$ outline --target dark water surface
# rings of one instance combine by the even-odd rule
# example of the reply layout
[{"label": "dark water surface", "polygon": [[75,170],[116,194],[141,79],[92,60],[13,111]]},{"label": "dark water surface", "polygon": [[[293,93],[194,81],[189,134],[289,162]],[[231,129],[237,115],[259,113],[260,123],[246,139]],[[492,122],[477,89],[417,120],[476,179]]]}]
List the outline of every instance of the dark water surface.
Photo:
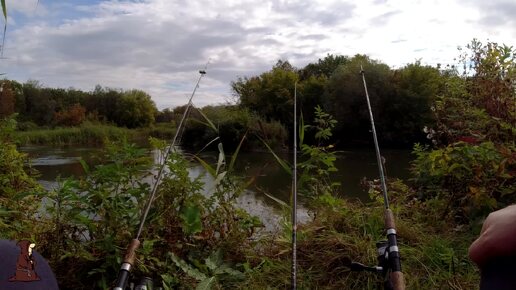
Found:
[{"label": "dark water surface", "polygon": [[[255,153],[240,153],[237,159],[237,171],[248,178],[253,178],[255,181],[244,195],[238,201],[240,206],[255,215],[260,216],[265,224],[277,224],[272,219],[277,219],[279,211],[278,204],[263,193],[266,192],[284,201],[288,201],[291,190],[291,178],[277,163],[275,159],[270,153],[262,152]],[[41,173],[37,180],[46,188],[50,189],[57,186],[56,178],[73,176],[78,177],[85,174],[79,160],[84,159],[90,165],[98,162],[98,157],[102,149],[97,147],[74,147],[26,146],[18,149],[23,152],[28,153],[31,159],[31,165]],[[378,169],[373,147],[369,150],[361,149],[339,152],[336,165],[339,171],[332,175],[333,180],[341,183],[341,196],[366,200],[368,195],[360,186],[360,180],[364,177],[369,179],[378,178]],[[405,179],[409,177],[409,163],[411,159],[410,150],[382,150],[382,155],[387,159],[386,166],[387,176]],[[200,164],[191,162],[189,170],[192,177],[202,176],[208,192],[213,180]],[[201,158],[210,161],[216,162],[217,153],[208,152],[201,154]],[[301,207],[300,213],[301,219],[308,214]],[[288,154],[279,154],[283,159],[291,159]],[[151,155],[156,156],[156,152],[149,151]]]},{"label": "dark water surface", "polygon": [[[62,147],[40,146],[26,146],[18,149],[23,152],[28,153],[33,167],[39,171],[40,175],[38,179],[43,185],[51,187],[55,182],[58,176],[65,177],[74,176],[78,177],[85,174],[79,161],[83,158],[89,164],[97,162],[101,149],[97,147]],[[277,163],[275,159],[270,153],[262,152],[254,153],[240,153],[237,160],[237,171],[245,176],[256,179],[250,190],[260,192],[264,191],[286,201],[290,193],[291,178]],[[374,150],[357,149],[352,151],[340,151],[336,162],[337,172],[332,175],[333,180],[341,183],[341,195],[345,197],[359,198],[363,199],[367,194],[360,186],[360,180],[364,177],[371,179],[378,178],[378,170]],[[410,150],[390,150],[386,149],[381,152],[386,159],[386,176],[404,179],[409,178],[409,163],[411,159]],[[193,177],[207,173],[199,164],[191,163],[190,171]],[[215,152],[201,153],[203,159],[215,162],[217,156]],[[292,159],[286,154],[279,154],[283,159]]]}]

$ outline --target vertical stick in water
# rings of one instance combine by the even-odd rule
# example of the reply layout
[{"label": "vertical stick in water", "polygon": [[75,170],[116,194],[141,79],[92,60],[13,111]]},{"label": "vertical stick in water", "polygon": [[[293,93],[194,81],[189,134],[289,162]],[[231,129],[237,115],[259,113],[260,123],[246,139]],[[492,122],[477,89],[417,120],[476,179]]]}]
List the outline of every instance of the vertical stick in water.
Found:
[{"label": "vertical stick in water", "polygon": [[293,150],[294,154],[293,159],[293,182],[292,186],[293,190],[292,207],[292,269],[291,286],[293,290],[297,288],[297,238],[297,81],[295,82],[294,101],[294,135]]}]

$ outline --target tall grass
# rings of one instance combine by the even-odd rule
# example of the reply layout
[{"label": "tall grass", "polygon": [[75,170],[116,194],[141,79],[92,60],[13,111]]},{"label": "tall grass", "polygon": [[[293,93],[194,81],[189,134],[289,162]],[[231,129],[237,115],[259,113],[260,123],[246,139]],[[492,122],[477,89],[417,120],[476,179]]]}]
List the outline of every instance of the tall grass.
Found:
[{"label": "tall grass", "polygon": [[78,127],[60,127],[51,129],[47,128],[40,128],[24,131],[19,131],[15,132],[14,136],[18,143],[22,145],[36,145],[49,144],[54,145],[77,144],[103,144],[105,140],[119,141],[125,139],[133,141],[140,141],[145,140],[150,136],[165,139],[170,139],[175,132],[175,128],[171,125],[167,124],[159,124],[155,126],[147,128],[131,129],[124,128],[111,125],[91,123],[87,122]]},{"label": "tall grass", "polygon": [[131,135],[131,131],[127,129],[108,125],[93,125],[87,124],[80,127],[61,128],[49,129],[39,129],[28,131],[15,132],[15,138],[21,145],[34,144],[51,144],[55,145],[72,144],[102,144],[104,139],[117,140],[121,140]]},{"label": "tall grass", "polygon": [[[384,239],[383,230],[383,208],[379,202],[365,204],[327,196],[319,200],[320,204],[314,209],[315,215],[313,220],[299,227],[298,232],[298,285],[300,289],[384,289],[376,287],[382,283],[381,275],[365,272],[351,272],[349,268],[351,260],[372,266],[377,264],[375,242]],[[467,248],[476,235],[466,228],[456,228],[442,225],[447,222],[436,222],[439,214],[432,209],[431,205],[410,201],[410,196],[407,192],[397,193],[393,191],[395,204],[402,204],[395,209],[398,228],[398,234],[402,265],[408,289],[477,289],[479,284],[479,274],[467,255]],[[279,237],[268,237],[261,241],[262,245],[249,250],[247,257],[254,269],[248,273],[247,279],[235,288],[242,289],[287,289],[290,283],[291,245],[287,233]]]}]

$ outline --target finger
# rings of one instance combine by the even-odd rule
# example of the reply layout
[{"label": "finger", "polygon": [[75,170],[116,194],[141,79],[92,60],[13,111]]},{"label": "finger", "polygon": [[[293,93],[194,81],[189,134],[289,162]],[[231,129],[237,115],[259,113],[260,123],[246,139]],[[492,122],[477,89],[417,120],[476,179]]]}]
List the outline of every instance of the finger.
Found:
[{"label": "finger", "polygon": [[468,253],[470,258],[477,266],[481,267],[481,266],[484,262],[486,257],[485,256],[483,251],[482,250],[482,246],[479,245],[482,244],[476,241],[471,244],[471,245]]}]

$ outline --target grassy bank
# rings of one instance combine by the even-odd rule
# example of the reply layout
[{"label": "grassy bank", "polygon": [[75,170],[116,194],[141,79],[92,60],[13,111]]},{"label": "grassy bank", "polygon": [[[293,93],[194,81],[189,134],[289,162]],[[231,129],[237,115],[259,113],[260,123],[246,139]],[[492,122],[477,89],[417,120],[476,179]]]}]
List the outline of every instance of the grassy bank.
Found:
[{"label": "grassy bank", "polygon": [[[289,215],[286,209],[284,228],[281,232],[253,235],[260,227],[256,218],[235,207],[236,192],[246,187],[237,174],[232,178],[233,168],[221,149],[219,163],[207,171],[221,181],[208,198],[202,191],[205,186],[200,179],[190,179],[186,160],[181,155],[172,155],[167,163],[167,172],[158,190],[159,196],[156,200],[145,231],[134,272],[135,276],[148,276],[174,289],[289,289],[291,256]],[[23,166],[0,173],[0,188],[5,191],[0,197],[0,209],[10,214],[0,220],[0,236],[16,240],[33,235],[39,251],[49,262],[57,276],[61,289],[107,289],[115,279],[120,265],[119,259],[131,238],[149,189],[147,184],[141,182],[141,177],[149,172],[151,164],[146,151],[126,143],[108,143],[105,155],[106,164],[94,166],[85,178],[62,180],[58,188],[44,192],[23,170]],[[344,199],[333,194],[323,178],[319,177],[305,184],[306,188],[320,188],[305,203],[312,213],[313,219],[298,229],[298,273],[299,289],[376,289],[382,278],[371,273],[349,271],[350,260],[369,265],[376,265],[376,242],[383,239],[383,211],[378,184],[371,182],[371,194],[373,202],[365,204]],[[473,225],[457,223],[453,215],[443,215],[447,210],[447,203],[440,199],[420,200],[416,191],[398,180],[389,183],[391,205],[396,217],[403,271],[406,277],[407,289],[476,289],[479,282],[478,272],[467,257],[467,248],[479,231]],[[16,159],[21,165],[26,156],[18,154],[7,135],[0,143],[0,168],[6,167]],[[47,198],[45,209],[50,215],[36,218],[31,214],[42,202],[42,198]],[[331,159],[331,154],[320,152],[314,158]],[[26,196],[32,190],[38,194]],[[309,164],[316,164],[318,160],[311,160]],[[20,217],[14,215],[30,213]],[[317,166],[318,171],[326,169]],[[85,236],[93,238],[84,241]]]},{"label": "grassy bank", "polygon": [[54,129],[40,128],[24,131],[15,131],[14,137],[20,145],[54,145],[77,144],[102,144],[106,140],[119,141],[124,139],[134,141],[145,140],[150,136],[166,139],[172,137],[175,132],[175,128],[168,124],[159,124],[155,126],[146,128],[132,129],[118,127],[111,125],[86,123],[78,127],[52,128]]},{"label": "grassy bank", "polygon": [[[303,225],[298,229],[298,284],[301,289],[376,289],[382,281],[381,275],[365,272],[351,272],[349,267],[352,260],[370,266],[377,265],[375,242],[386,239],[383,235],[383,209],[381,201],[365,204],[328,196],[323,196],[316,201],[317,205],[313,208],[315,219]],[[475,230],[468,227],[456,227],[448,221],[441,221],[439,209],[434,209],[431,203],[417,201],[407,187],[397,180],[390,184],[397,223],[400,252],[402,257],[402,269],[406,279],[407,289],[477,289],[479,284],[479,274],[467,255],[467,249],[477,234]],[[256,266],[237,288],[242,289],[279,289],[288,288],[290,281],[291,254],[290,233],[286,230],[282,236],[265,238],[259,252],[254,249],[249,249],[248,255]]]}]

